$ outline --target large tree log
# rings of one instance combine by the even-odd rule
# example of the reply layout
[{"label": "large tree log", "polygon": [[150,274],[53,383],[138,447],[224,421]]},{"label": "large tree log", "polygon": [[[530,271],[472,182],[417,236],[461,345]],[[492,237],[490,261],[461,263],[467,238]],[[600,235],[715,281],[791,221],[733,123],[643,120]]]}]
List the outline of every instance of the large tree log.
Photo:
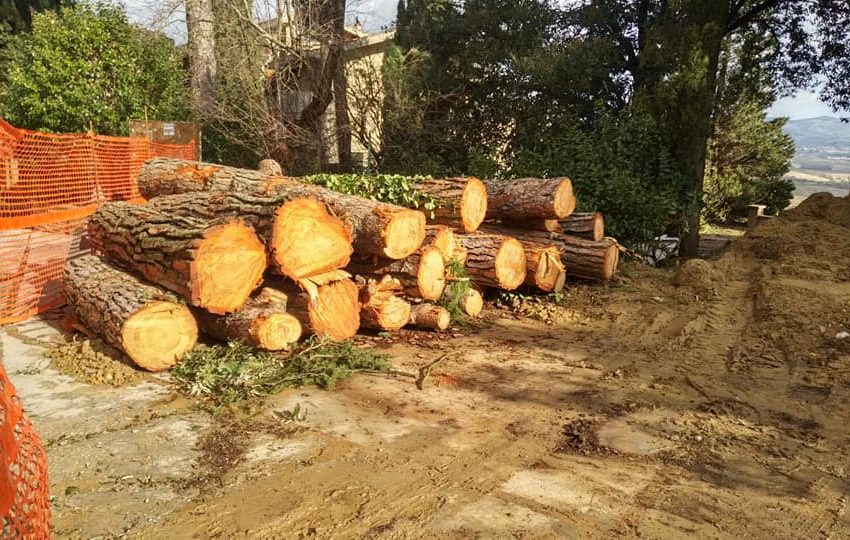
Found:
[{"label": "large tree log", "polygon": [[387,331],[396,331],[407,325],[410,319],[411,304],[397,295],[402,292],[404,287],[398,279],[385,275],[379,281],[372,279],[368,280],[362,287],[360,296],[361,306],[361,327]]},{"label": "large tree log", "polygon": [[530,178],[507,180],[489,180],[485,182],[488,196],[487,218],[495,218],[514,221],[530,219],[535,220],[543,220],[560,219],[567,217],[575,210],[576,202],[571,181],[565,177],[545,179]]},{"label": "large tree log", "polygon": [[446,330],[451,325],[451,314],[444,308],[436,305],[425,303],[411,306],[411,311],[409,324],[415,327],[440,331]]},{"label": "large tree log", "polygon": [[223,341],[241,341],[253,347],[264,350],[275,351],[287,349],[299,340],[303,332],[302,324],[297,318],[287,312],[286,298],[271,289],[263,288],[239,310],[229,315],[214,315],[199,309],[195,310],[196,318],[201,329],[205,334]]},{"label": "large tree log", "polygon": [[98,257],[90,255],[68,260],[65,265],[64,286],[66,299],[81,323],[89,330],[100,337],[108,344],[122,351],[141,368],[151,371],[160,371],[170,368],[182,359],[185,354],[195,346],[198,336],[198,329],[192,313],[173,296],[156,287],[142,283],[136,278],[110,265]]},{"label": "large tree log", "polygon": [[215,314],[225,314],[239,309],[262,280],[267,263],[265,248],[252,229],[240,220],[233,218],[206,220],[170,214],[145,206],[138,206],[123,202],[111,202],[98,209],[90,218],[88,230],[93,248],[111,261],[140,275],[150,282],[159,285],[184,297],[191,305],[203,308]]},{"label": "large tree log", "polygon": [[472,177],[458,178],[432,179],[423,180],[414,185],[416,189],[435,198],[437,202],[437,206],[434,212],[435,221],[462,227],[464,231],[468,233],[475,232],[483,221],[487,213],[488,200],[485,185],[479,179]]},{"label": "large tree log", "polygon": [[482,286],[494,287],[504,290],[514,290],[525,282],[527,262],[524,250],[520,242],[513,238],[496,234],[476,234],[469,235],[457,235],[458,240],[467,251],[466,269],[473,281]]},{"label": "large tree log", "polygon": [[271,196],[298,198],[313,198],[326,204],[334,215],[340,218],[350,230],[353,238],[355,252],[361,255],[374,255],[402,260],[420,247],[425,235],[425,213],[354,196],[342,194],[317,186],[302,183],[289,178],[264,174],[260,172],[189,161],[165,158],[157,158],[146,162],[139,175],[139,189],[143,196],[149,199],[161,195],[202,191],[221,191],[233,193],[244,193],[256,196]]},{"label": "large tree log", "polygon": [[616,240],[609,238],[596,242],[568,235],[549,233],[541,231],[531,231],[490,226],[485,229],[489,232],[507,234],[522,241],[550,245],[558,248],[568,276],[583,279],[605,281],[610,280],[617,271],[619,260],[619,246]]},{"label": "large tree log", "polygon": [[313,199],[249,195],[244,193],[200,192],[157,197],[148,202],[149,207],[166,214],[204,219],[238,216],[255,229],[265,241],[274,268],[283,275],[292,279],[299,279],[345,267],[353,251],[350,233],[339,219],[329,214],[324,204]]},{"label": "large tree log", "polygon": [[[513,220],[505,219],[501,220],[501,224],[509,228],[513,228],[544,231],[551,232],[562,232],[562,228],[558,219],[539,219]],[[493,223],[494,226],[498,226],[498,223]]]},{"label": "large tree log", "polygon": [[395,261],[382,260],[374,261],[354,259],[348,268],[349,271],[367,278],[376,276],[391,275],[399,280],[407,291],[414,296],[429,300],[439,300],[445,288],[446,282],[445,276],[446,270],[442,255],[437,248],[429,246],[403,260]]},{"label": "large tree log", "polygon": [[359,289],[346,272],[336,271],[295,282],[280,280],[274,280],[269,287],[285,297],[287,305],[287,312],[298,318],[307,332],[320,337],[324,337],[337,341],[342,341],[352,338],[360,327],[360,316]]},{"label": "large tree log", "polygon": [[562,231],[566,234],[583,238],[593,241],[600,241],[605,237],[604,218],[602,212],[593,212],[591,213],[575,213],[563,220],[559,222]]},{"label": "large tree log", "polygon": [[448,263],[451,259],[455,257],[455,252],[457,245],[454,233],[450,227],[443,225],[430,225],[426,227],[426,236],[422,247],[430,246],[435,247],[443,256],[444,262]]}]

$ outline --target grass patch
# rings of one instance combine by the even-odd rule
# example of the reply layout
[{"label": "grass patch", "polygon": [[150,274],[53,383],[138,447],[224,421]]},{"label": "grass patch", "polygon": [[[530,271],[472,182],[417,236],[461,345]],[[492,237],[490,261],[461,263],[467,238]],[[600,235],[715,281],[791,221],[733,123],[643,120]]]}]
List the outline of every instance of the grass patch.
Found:
[{"label": "grass patch", "polygon": [[316,385],[322,388],[331,389],[341,380],[357,372],[389,372],[391,368],[388,356],[370,349],[357,348],[351,341],[339,343],[311,338],[289,353],[272,353],[260,351],[240,343],[199,348],[192,352],[171,371],[181,391],[204,400],[215,406],[223,406],[240,403],[274,394],[285,388]]}]

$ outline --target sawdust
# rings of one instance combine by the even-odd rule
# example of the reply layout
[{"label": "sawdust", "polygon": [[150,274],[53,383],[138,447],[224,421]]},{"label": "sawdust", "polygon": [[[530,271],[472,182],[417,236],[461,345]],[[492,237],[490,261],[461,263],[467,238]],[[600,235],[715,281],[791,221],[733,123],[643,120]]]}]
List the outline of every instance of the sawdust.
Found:
[{"label": "sawdust", "polygon": [[89,384],[98,385],[108,385],[117,387],[136,384],[142,381],[144,375],[128,363],[118,351],[99,340],[84,339],[63,342],[48,350],[47,356],[52,359],[52,365],[59,371]]}]

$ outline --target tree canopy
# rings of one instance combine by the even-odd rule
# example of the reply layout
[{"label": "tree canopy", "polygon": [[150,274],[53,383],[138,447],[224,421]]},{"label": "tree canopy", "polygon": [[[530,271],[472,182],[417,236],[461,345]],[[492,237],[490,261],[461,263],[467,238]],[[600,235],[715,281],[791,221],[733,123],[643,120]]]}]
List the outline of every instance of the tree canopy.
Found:
[{"label": "tree canopy", "polygon": [[65,132],[78,132],[93,129],[98,133],[118,135],[128,133],[128,119],[145,117],[179,119],[186,115],[186,78],[181,59],[170,40],[161,35],[145,31],[130,24],[121,8],[105,4],[80,4],[73,7],[33,14],[31,31],[13,36],[9,42],[4,66],[6,74],[0,85],[0,115],[19,127]]},{"label": "tree canopy", "polygon": [[[561,132],[575,132],[591,138],[619,124],[621,134],[637,125],[652,131],[643,135],[659,143],[657,158],[666,163],[664,176],[641,168],[628,158],[590,151],[587,160],[613,159],[617,170],[641,181],[631,185],[649,193],[670,193],[678,211],[653,230],[674,229],[685,235],[684,253],[695,254],[702,208],[706,164],[713,135],[726,136],[747,124],[773,151],[756,153],[758,159],[787,154],[787,141],[777,136],[782,127],[768,123],[761,113],[777,98],[823,80],[822,99],[836,109],[850,109],[850,5],[844,0],[597,0],[569,3],[539,0],[402,0],[399,4],[398,39],[403,51],[416,49],[432,60],[419,85],[425,126],[419,153],[439,156],[439,164],[445,171],[463,173],[496,161],[503,174],[511,174],[515,163],[526,163]],[[575,160],[560,160],[545,168],[552,174],[581,175],[592,169],[575,166]],[[727,107],[733,116],[721,114],[723,93],[739,96],[746,104]],[[384,164],[393,169],[397,162],[389,151]],[[640,148],[643,141],[623,142]],[[621,156],[632,150],[621,146]],[[609,165],[599,161],[597,171]]]}]

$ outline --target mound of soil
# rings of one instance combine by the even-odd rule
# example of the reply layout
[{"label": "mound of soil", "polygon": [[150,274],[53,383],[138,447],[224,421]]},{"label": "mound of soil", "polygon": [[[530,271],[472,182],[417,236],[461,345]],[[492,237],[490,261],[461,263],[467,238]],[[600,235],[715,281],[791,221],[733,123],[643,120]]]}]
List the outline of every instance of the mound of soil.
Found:
[{"label": "mound of soil", "polygon": [[701,296],[706,296],[712,293],[719,277],[713,266],[707,261],[699,259],[694,259],[685,262],[678,270],[674,277],[673,282],[676,286],[689,289]]},{"label": "mound of soil", "polygon": [[119,386],[129,385],[139,383],[144,378],[142,373],[124,361],[122,354],[99,340],[84,339],[71,341],[60,344],[46,352],[52,360],[52,365],[59,371],[89,384]]}]

